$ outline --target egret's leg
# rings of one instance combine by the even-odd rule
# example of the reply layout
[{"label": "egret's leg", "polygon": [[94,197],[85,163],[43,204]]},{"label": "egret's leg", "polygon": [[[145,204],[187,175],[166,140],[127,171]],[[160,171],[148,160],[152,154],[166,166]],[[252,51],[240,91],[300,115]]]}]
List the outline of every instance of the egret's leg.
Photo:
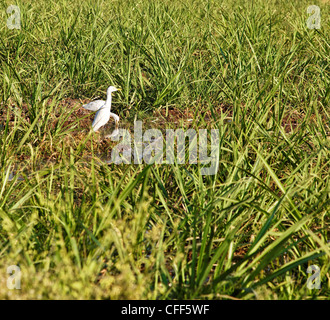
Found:
[{"label": "egret's leg", "polygon": [[114,118],[115,122],[115,129],[118,129],[119,121],[119,116],[113,113],[111,113],[110,116],[112,116]]}]

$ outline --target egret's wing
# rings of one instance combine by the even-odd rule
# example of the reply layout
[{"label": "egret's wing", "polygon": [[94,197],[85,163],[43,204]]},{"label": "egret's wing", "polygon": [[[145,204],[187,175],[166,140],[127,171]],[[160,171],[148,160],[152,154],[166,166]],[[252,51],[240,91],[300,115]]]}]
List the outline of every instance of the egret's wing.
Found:
[{"label": "egret's wing", "polygon": [[95,131],[96,131],[101,127],[105,125],[109,120],[110,115],[110,111],[106,108],[101,108],[96,112],[92,126],[94,130]]},{"label": "egret's wing", "polygon": [[94,101],[93,101],[87,104],[83,105],[83,109],[84,108],[91,111],[98,111],[105,103],[105,101],[101,100],[96,100]]},{"label": "egret's wing", "polygon": [[92,127],[93,127],[97,126],[100,121],[101,121],[102,117],[100,113],[100,110],[98,110],[95,114],[94,121],[93,119]]}]

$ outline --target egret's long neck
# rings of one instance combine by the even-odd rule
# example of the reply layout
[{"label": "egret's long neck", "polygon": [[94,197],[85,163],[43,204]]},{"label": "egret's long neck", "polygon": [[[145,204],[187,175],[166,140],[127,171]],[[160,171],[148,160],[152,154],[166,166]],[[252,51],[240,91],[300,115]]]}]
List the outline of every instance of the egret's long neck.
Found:
[{"label": "egret's long neck", "polygon": [[111,92],[107,95],[106,104],[105,102],[106,107],[110,109],[111,108],[111,104],[112,98]]}]

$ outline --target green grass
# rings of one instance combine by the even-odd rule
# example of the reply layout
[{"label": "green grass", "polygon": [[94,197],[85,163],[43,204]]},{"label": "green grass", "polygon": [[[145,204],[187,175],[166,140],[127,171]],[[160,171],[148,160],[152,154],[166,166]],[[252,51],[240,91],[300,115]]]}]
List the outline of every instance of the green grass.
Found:
[{"label": "green grass", "polygon": [[[330,294],[330,198],[329,171],[330,167],[329,136],[329,8],[324,0],[314,1],[321,9],[321,30],[311,30],[306,27],[308,1],[198,1],[194,0],[138,1],[71,1],[17,1],[21,14],[21,30],[11,30],[6,27],[8,0],[0,5],[0,200],[0,299],[328,299]],[[148,126],[158,111],[172,112],[188,110],[193,116],[190,128],[219,129],[219,170],[215,176],[202,176],[202,164],[104,164],[98,156],[112,149],[113,143],[101,141],[88,133],[89,128],[77,114],[81,102],[104,96],[109,84],[123,88],[113,98],[113,110],[120,115],[122,128],[131,128],[132,120],[142,118]],[[6,288],[9,265],[19,265],[22,273],[20,290]],[[313,264],[321,269],[321,289],[307,289],[307,267]],[[168,121],[154,122],[154,128],[188,128],[184,120],[174,123]]]}]

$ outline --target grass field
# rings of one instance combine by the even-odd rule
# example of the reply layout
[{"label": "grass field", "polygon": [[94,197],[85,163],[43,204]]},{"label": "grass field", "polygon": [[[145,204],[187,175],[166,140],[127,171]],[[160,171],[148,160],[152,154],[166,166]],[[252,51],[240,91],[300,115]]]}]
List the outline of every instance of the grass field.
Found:
[{"label": "grass field", "polygon": [[[14,3],[20,8],[21,29],[8,29],[6,22],[10,15],[5,11],[12,2],[2,0],[0,7],[0,175],[0,299],[330,299],[330,210],[329,23],[329,1],[282,0],[227,0],[80,1],[27,0]],[[82,109],[82,104],[97,98],[104,99],[109,85],[122,88],[113,97],[112,111],[121,116],[120,127],[131,131],[134,120],[142,120],[145,128],[217,129],[219,133],[219,166],[216,175],[201,175],[202,164],[109,164],[105,162],[115,143],[89,132],[94,114]],[[309,29],[306,24],[308,17],[307,6],[318,5],[321,11],[321,29]],[[307,267],[318,265],[321,287],[309,289]],[[12,265],[20,266],[21,278],[10,276],[6,269]],[[20,285],[20,289],[9,289],[8,282]]]}]

